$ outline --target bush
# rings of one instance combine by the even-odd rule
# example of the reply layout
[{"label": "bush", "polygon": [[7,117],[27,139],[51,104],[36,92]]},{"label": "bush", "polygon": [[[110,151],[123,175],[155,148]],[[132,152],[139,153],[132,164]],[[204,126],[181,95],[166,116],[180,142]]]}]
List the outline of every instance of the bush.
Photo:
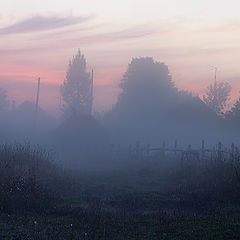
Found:
[{"label": "bush", "polygon": [[59,177],[59,170],[52,161],[53,153],[50,151],[45,150],[38,145],[34,146],[27,144],[19,144],[4,144],[0,145],[0,206],[2,210],[9,209],[24,209],[28,208],[41,209],[50,206],[56,194],[56,188],[55,183]]}]

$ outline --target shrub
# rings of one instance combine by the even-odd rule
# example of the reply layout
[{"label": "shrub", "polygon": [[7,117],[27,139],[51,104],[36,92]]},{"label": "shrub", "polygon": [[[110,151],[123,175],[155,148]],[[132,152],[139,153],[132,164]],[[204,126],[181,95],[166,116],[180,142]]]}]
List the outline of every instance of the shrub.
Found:
[{"label": "shrub", "polygon": [[7,209],[17,209],[28,208],[41,209],[50,206],[55,195],[56,189],[54,185],[59,176],[59,170],[52,160],[53,152],[44,149],[37,145],[33,146],[29,144],[20,144],[17,143],[13,144],[4,144],[0,145],[0,206],[2,210]]}]

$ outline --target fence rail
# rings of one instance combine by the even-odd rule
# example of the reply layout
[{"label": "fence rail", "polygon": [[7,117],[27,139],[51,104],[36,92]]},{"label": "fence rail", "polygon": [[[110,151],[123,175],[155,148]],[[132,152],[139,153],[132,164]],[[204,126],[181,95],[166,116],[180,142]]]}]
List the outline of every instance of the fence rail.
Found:
[{"label": "fence rail", "polygon": [[200,149],[192,148],[191,143],[185,148],[178,148],[178,143],[176,139],[172,147],[166,147],[166,142],[164,141],[161,147],[153,147],[149,144],[145,145],[141,145],[140,141],[137,141],[135,145],[131,145],[127,148],[123,148],[119,145],[115,146],[113,144],[111,148],[113,153],[126,155],[129,157],[141,158],[159,155],[163,156],[168,155],[176,155],[180,156],[182,160],[195,160],[202,161],[200,160],[210,159],[220,161],[229,161],[233,162],[236,161],[240,161],[240,153],[239,149],[233,142],[230,147],[224,147],[221,141],[217,143],[216,147],[210,148],[205,148],[205,142],[206,141],[202,140]]}]

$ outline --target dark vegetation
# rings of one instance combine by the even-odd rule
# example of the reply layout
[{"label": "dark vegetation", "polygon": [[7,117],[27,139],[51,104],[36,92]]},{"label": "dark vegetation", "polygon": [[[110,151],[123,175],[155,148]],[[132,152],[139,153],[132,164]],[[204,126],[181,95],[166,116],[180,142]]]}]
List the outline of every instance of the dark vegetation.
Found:
[{"label": "dark vegetation", "polygon": [[[13,145],[1,145],[0,149],[1,169],[1,214],[0,233],[1,239],[239,239],[240,229],[240,206],[239,202],[240,194],[239,163],[218,162],[216,158],[203,164],[197,164],[181,163],[179,159],[168,156],[155,155],[145,159],[127,158],[120,169],[81,171],[82,170],[63,171],[52,162],[52,153],[37,146],[17,144]],[[171,165],[174,160],[177,164],[173,169]],[[132,169],[125,166],[128,162],[132,165]],[[147,166],[145,161],[150,161]]]},{"label": "dark vegetation", "polygon": [[[20,144],[16,143],[14,144],[4,144],[0,145],[0,180],[1,184],[0,191],[1,199],[0,197],[1,210],[6,211],[18,211],[31,209],[35,209],[35,211],[39,211],[47,206],[51,207],[58,194],[64,189],[68,188],[67,175],[54,164],[53,159],[54,153],[46,150],[37,145],[32,147],[30,144]],[[62,185],[63,181],[65,185]]]},{"label": "dark vegetation", "polygon": [[[61,118],[52,118],[36,104],[27,102],[10,109],[6,91],[0,89],[0,211],[0,239],[66,239],[87,240],[102,239],[106,240],[147,239],[212,239],[240,239],[240,157],[238,145],[239,139],[240,104],[238,99],[230,110],[225,110],[231,89],[229,84],[216,81],[209,86],[203,100],[188,92],[179,90],[175,87],[167,66],[150,58],[134,58],[129,65],[120,83],[121,93],[116,104],[112,109],[96,118],[92,113],[93,93],[93,79],[87,71],[85,58],[80,51],[70,61],[65,79],[61,89],[63,101]],[[159,146],[159,141],[172,142],[178,138],[184,146],[191,143],[186,151],[184,147],[175,146],[174,154],[166,153],[167,147],[164,142],[164,151],[160,150],[143,155],[139,141],[150,146]],[[193,150],[200,139],[205,139],[211,151],[205,148],[207,154],[214,153],[201,158],[197,157],[204,150]],[[129,145],[137,140],[136,149]],[[19,143],[3,143],[17,140]],[[216,142],[223,142],[214,148]],[[223,148],[231,145],[230,149]],[[26,145],[25,140],[31,142]]]}]

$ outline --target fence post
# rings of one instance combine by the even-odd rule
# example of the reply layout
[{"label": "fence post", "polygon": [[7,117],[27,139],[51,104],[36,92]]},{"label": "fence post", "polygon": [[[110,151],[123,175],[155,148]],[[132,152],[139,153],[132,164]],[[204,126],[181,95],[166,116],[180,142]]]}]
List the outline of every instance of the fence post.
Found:
[{"label": "fence post", "polygon": [[146,153],[148,157],[150,154],[150,144],[147,144]]},{"label": "fence post", "polygon": [[175,140],[174,145],[174,153],[176,156],[177,150],[176,152],[177,148],[177,140]]},{"label": "fence post", "polygon": [[211,160],[212,162],[215,158],[216,161],[216,149],[214,146],[211,151]]},{"label": "fence post", "polygon": [[165,153],[166,143],[167,142],[163,141],[162,146],[162,152],[164,157],[165,157]]},{"label": "fence post", "polygon": [[132,145],[129,145],[128,152],[130,158],[132,155]]},{"label": "fence post", "polygon": [[110,146],[111,151],[114,151],[115,147],[114,143],[113,145],[112,143]]},{"label": "fence post", "polygon": [[219,141],[218,146],[217,159],[219,163],[222,159],[222,143],[220,142]]},{"label": "fence post", "polygon": [[239,148],[235,146],[235,160],[234,158],[235,162],[238,161],[239,163]]},{"label": "fence post", "polygon": [[139,158],[140,150],[140,141],[136,141],[136,152],[137,158]]},{"label": "fence post", "polygon": [[191,144],[188,144],[187,150],[186,153],[186,160],[188,161],[192,159],[190,159],[191,153],[191,148],[192,148]]},{"label": "fence post", "polygon": [[202,140],[201,154],[202,161],[203,159],[204,161],[205,153],[205,142],[206,141]]},{"label": "fence post", "polygon": [[234,159],[235,147],[233,142],[231,145],[231,162],[234,162]]}]

